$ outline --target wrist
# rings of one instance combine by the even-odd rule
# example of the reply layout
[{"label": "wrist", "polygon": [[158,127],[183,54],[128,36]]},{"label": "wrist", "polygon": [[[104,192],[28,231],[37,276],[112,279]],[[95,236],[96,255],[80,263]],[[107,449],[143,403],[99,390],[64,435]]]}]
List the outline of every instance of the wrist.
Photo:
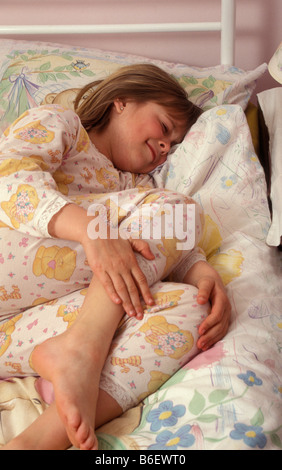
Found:
[{"label": "wrist", "polygon": [[203,277],[210,278],[214,280],[218,278],[220,279],[219,275],[211,265],[206,261],[200,260],[194,264],[186,274],[184,278],[184,283],[186,283],[198,287],[198,283]]}]

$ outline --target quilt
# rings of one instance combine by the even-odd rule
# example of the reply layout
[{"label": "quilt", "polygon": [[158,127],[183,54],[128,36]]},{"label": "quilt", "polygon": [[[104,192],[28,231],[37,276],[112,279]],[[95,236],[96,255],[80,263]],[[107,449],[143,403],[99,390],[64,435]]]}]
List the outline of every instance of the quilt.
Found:
[{"label": "quilt", "polygon": [[[170,155],[168,161],[154,172],[153,177],[159,186],[175,190],[193,197],[203,208],[205,215],[205,226],[200,244],[206,254],[208,260],[219,272],[226,287],[232,306],[232,317],[229,331],[223,339],[207,351],[200,353],[168,380],[162,387],[131,410],[97,430],[100,450],[157,450],[162,451],[211,450],[280,450],[282,446],[282,363],[281,359],[282,337],[282,253],[266,244],[266,238],[271,222],[268,206],[264,173],[254,151],[248,126],[242,108],[236,105],[222,105],[206,111],[191,129],[182,143]],[[31,423],[49,405],[51,397],[48,390],[40,390],[40,379],[35,377],[22,377],[0,381],[0,444],[4,444]]]}]

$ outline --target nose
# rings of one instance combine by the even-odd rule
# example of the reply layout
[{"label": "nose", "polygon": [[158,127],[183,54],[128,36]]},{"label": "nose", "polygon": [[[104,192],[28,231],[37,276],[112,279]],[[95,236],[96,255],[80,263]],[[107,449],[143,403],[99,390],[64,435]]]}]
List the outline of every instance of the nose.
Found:
[{"label": "nose", "polygon": [[162,155],[168,153],[171,147],[171,142],[168,140],[161,139],[163,140],[159,141],[159,145],[160,151]]}]

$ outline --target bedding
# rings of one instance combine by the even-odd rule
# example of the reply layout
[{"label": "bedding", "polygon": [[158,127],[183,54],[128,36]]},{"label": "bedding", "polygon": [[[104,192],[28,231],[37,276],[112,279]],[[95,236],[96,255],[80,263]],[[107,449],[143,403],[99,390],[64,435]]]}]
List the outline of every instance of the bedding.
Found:
[{"label": "bedding", "polygon": [[184,64],[177,64],[126,54],[107,52],[97,49],[80,48],[49,43],[9,40],[0,40],[0,131],[4,129],[28,108],[44,103],[59,102],[68,106],[72,105],[77,89],[92,81],[103,78],[121,66],[133,63],[151,62],[161,67],[176,77],[189,94],[191,100],[205,110],[211,107],[227,103],[239,104],[245,109],[256,85],[256,80],[263,75],[267,68],[266,64],[262,64],[254,70],[246,72],[233,66],[219,66],[203,68],[188,66]]},{"label": "bedding", "polygon": [[[250,73],[222,66],[205,71],[190,67],[160,63],[183,81],[195,86],[191,99],[202,99],[203,114],[180,145],[172,152],[166,164],[154,172],[153,176],[160,186],[178,191],[195,198],[204,209],[205,225],[200,245],[205,252],[208,260],[219,272],[227,289],[232,306],[232,320],[228,335],[209,350],[202,352],[184,366],[157,391],[143,400],[140,404],[98,430],[99,450],[258,450],[278,450],[282,448],[282,380],[281,367],[282,327],[282,253],[266,244],[266,238],[271,224],[264,173],[255,152],[244,110],[255,85],[254,81],[265,69],[265,65]],[[20,43],[9,41],[1,46],[1,68],[0,103],[2,115],[1,126],[27,107],[39,104],[48,98],[53,101],[65,89],[75,88],[112,70],[109,62],[113,55],[100,52],[101,69],[96,73],[89,50],[80,51],[49,45]],[[52,392],[37,377],[22,377],[19,369],[18,377],[0,381],[0,445],[4,444],[31,423],[52,401]],[[0,325],[0,355],[5,354],[5,347],[12,339],[16,324]],[[114,67],[138,59],[116,54]],[[7,363],[13,372],[18,365],[13,363],[13,358],[7,356]],[[155,380],[161,380],[156,363]],[[208,87],[213,81],[217,88]]]},{"label": "bedding", "polygon": [[161,185],[193,196],[205,211],[205,225],[203,237],[200,245],[206,253],[209,262],[218,270],[226,286],[232,305],[232,321],[230,329],[225,338],[208,351],[201,353],[193,359],[154,394],[149,397],[138,407],[128,413],[128,428],[125,417],[116,420],[114,433],[111,423],[100,429],[99,437],[102,448],[121,448],[160,450],[223,450],[282,449],[281,327],[282,299],[281,293],[282,275],[281,254],[266,245],[265,240],[270,222],[263,170],[253,150],[251,138],[243,111],[239,106],[221,106],[205,112],[188,134],[185,140],[171,156],[166,166],[155,174],[156,181]]}]

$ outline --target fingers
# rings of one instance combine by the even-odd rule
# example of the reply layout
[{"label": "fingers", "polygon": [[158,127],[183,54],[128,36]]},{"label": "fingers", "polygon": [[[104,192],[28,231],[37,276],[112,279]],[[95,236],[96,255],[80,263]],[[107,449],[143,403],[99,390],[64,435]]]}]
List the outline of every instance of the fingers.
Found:
[{"label": "fingers", "polygon": [[211,347],[225,336],[228,330],[229,324],[229,316],[230,315],[226,314],[225,319],[222,320],[206,330],[202,330],[203,332],[200,337],[197,343],[198,348],[204,351],[208,350]]},{"label": "fingers", "polygon": [[199,304],[203,305],[203,304],[207,303],[210,297],[212,290],[214,286],[214,279],[210,278],[204,278],[199,281],[198,288],[197,300]]},{"label": "fingers", "polygon": [[129,240],[134,251],[135,251],[139,253],[146,258],[146,259],[151,260],[155,259],[155,257],[151,250],[149,245],[146,241],[139,239],[131,239]]},{"label": "fingers", "polygon": [[[126,314],[130,316],[135,316],[139,319],[142,319],[144,312],[140,296],[142,297],[147,305],[153,305],[154,301],[145,276],[139,267],[134,254],[132,258],[129,255],[128,264],[120,261],[118,266],[113,266],[106,271],[101,270],[101,273],[96,269],[95,271],[112,301],[117,304],[122,304]],[[132,267],[129,269],[128,265]]]},{"label": "fingers", "polygon": [[146,277],[140,268],[135,255],[134,250],[149,260],[153,260],[155,257],[146,241],[137,239],[130,240],[126,239],[97,239],[93,242],[87,238],[83,245],[90,267],[101,282],[112,301],[117,304],[121,304],[128,315],[143,319],[143,309],[140,297],[141,296],[147,305],[154,305],[154,300],[149,288]]},{"label": "fingers", "polygon": [[197,299],[200,304],[204,304],[205,299],[209,298],[211,302],[211,310],[209,314],[199,327],[199,331],[200,337],[197,343],[198,348],[205,351],[223,338],[226,334],[229,327],[231,311],[231,306],[226,294],[224,287],[214,282],[210,282],[210,280],[206,280],[200,285]]}]

